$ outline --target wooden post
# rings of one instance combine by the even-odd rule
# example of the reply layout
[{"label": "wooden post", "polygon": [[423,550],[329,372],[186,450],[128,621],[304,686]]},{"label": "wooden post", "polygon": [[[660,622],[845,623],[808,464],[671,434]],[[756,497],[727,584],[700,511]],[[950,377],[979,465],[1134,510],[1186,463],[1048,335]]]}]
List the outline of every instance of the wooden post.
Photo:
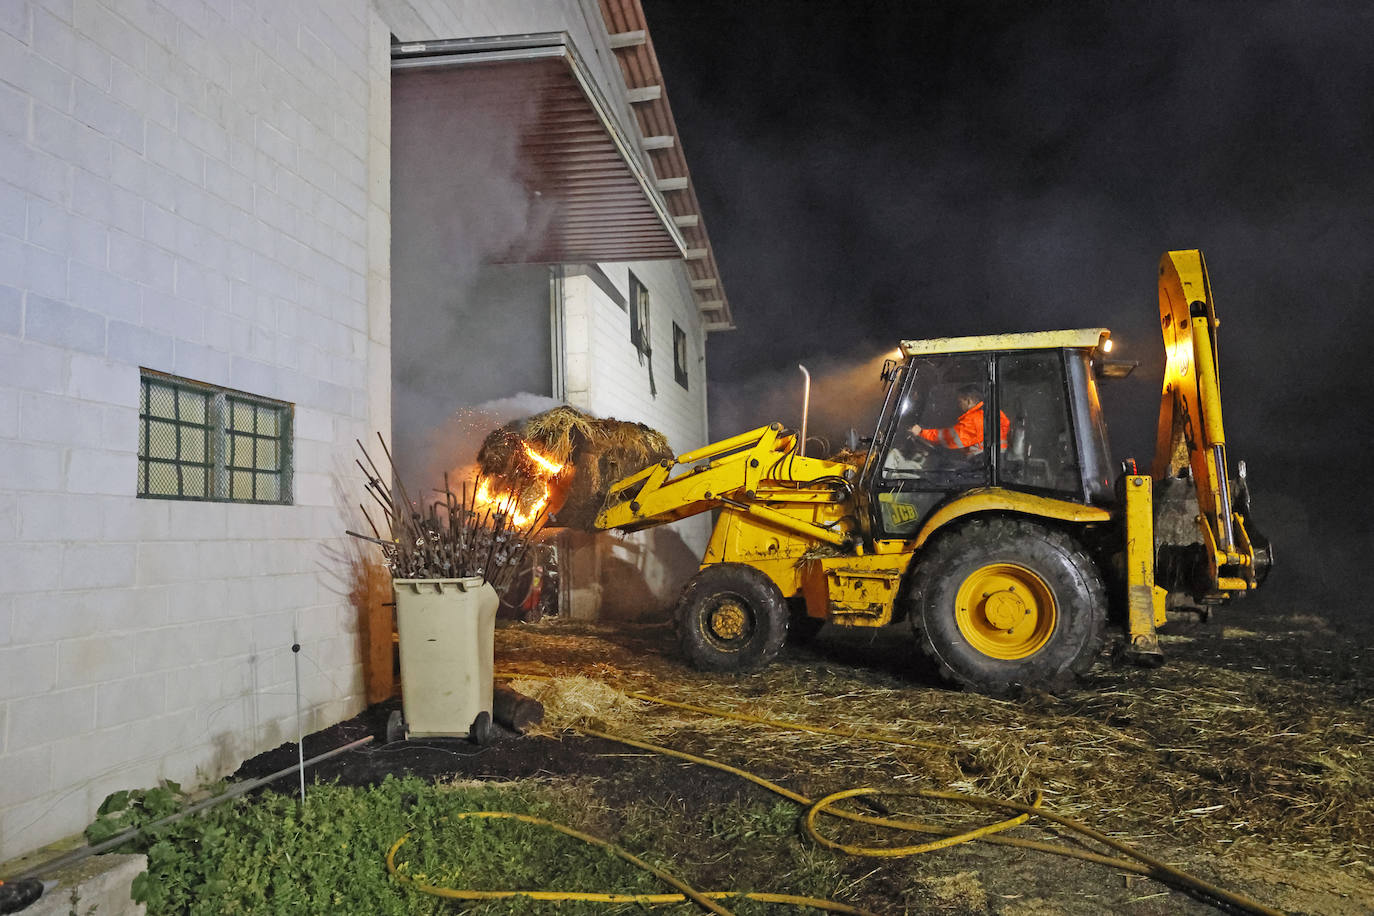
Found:
[{"label": "wooden post", "polygon": [[350,597],[357,612],[362,655],[366,701],[372,705],[398,694],[397,673],[395,659],[395,613],[390,576],[380,562],[363,552],[355,555],[353,566],[354,581]]}]

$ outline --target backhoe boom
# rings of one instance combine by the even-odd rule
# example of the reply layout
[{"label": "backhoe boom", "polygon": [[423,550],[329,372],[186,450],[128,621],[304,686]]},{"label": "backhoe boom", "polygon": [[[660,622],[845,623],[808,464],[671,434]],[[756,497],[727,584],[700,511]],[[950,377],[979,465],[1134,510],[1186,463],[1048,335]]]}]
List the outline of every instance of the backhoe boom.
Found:
[{"label": "backhoe boom", "polygon": [[1198,510],[1196,521],[1206,559],[1207,598],[1221,598],[1257,587],[1255,548],[1246,529],[1245,506],[1237,506],[1230,481],[1221,406],[1216,333],[1218,326],[1205,262],[1199,250],[1168,252],[1160,261],[1159,298],[1160,321],[1167,355],[1152,476],[1158,481],[1185,476],[1191,477]]}]

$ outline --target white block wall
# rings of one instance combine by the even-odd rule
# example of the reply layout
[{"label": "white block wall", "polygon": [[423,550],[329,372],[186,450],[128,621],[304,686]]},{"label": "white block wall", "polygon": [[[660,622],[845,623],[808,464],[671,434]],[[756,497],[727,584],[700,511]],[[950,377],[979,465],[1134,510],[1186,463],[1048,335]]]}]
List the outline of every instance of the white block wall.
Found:
[{"label": "white block wall", "polygon": [[[342,533],[358,488],[345,472],[357,438],[389,425],[386,314],[388,28],[364,0],[172,0],[0,1],[0,861],[83,828],[106,793],[170,778],[187,783],[221,776],[250,755],[296,735],[292,634],[299,633],[307,731],[353,713],[362,703],[354,614],[348,604]],[[279,507],[137,499],[136,484],[140,366],[292,402],[295,406],[295,505]]]},{"label": "white block wall", "polygon": [[[592,0],[0,0],[0,861],[82,829],[107,793],[171,778],[187,784],[219,777],[246,757],[296,735],[292,640],[299,636],[306,731],[340,720],[362,706],[356,623],[349,605],[344,530],[361,488],[352,475],[353,441],[390,428],[389,32],[405,40],[567,30],[613,102],[624,103],[623,85]],[[295,505],[274,507],[136,499],[138,368],[157,369],[295,404]],[[587,389],[593,408],[664,428],[679,449],[704,441],[704,416],[693,433],[691,398],[704,398],[704,376],[683,405],[673,389],[671,321],[657,309],[653,325],[660,398],[638,411],[608,381]],[[586,339],[622,337],[607,366],[625,368],[634,360],[625,312],[603,301]],[[660,302],[691,303],[687,287],[654,276],[665,264],[637,269]],[[698,357],[700,333],[683,323]]]}]

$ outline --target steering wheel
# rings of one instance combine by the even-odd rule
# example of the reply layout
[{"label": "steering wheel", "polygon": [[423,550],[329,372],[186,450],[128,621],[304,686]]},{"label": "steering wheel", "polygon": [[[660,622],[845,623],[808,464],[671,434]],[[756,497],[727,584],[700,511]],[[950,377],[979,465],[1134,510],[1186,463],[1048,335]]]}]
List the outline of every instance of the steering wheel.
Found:
[{"label": "steering wheel", "polygon": [[918,435],[908,434],[906,438],[909,445],[913,446],[912,454],[917,454],[926,455],[940,448],[935,442]]}]

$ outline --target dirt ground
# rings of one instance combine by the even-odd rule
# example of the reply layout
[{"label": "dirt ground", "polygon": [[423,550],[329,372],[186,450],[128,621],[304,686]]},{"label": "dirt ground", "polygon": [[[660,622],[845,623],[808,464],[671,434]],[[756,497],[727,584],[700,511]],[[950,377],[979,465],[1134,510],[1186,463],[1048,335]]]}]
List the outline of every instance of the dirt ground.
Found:
[{"label": "dirt ground", "polygon": [[[506,735],[486,748],[456,740],[381,741],[394,699],[306,740],[307,756],[372,733],[379,741],[316,766],[315,778],[362,785],[402,771],[436,779],[544,780],[584,785],[603,834],[614,840],[632,806],[650,804],[672,813],[663,844],[685,846],[671,831],[693,829],[733,805],[774,804],[778,798],[737,776],[564,730],[574,720],[739,766],[813,798],[850,786],[942,789],[1026,801],[1039,789],[1048,807],[1213,883],[1287,913],[1339,916],[1374,913],[1374,650],[1368,637],[1333,630],[1318,617],[1277,614],[1258,607],[1230,611],[1165,638],[1168,664],[1155,671],[1116,666],[1106,654],[1083,689],[1067,696],[1032,695],[1002,701],[951,690],[917,662],[905,627],[872,632],[825,629],[811,645],[790,647],[767,671],[745,676],[706,675],[681,663],[669,625],[599,626],[554,620],[501,626],[497,632],[497,672],[588,679],[606,687],[580,713],[551,693],[544,734]],[[1008,916],[1209,913],[1218,909],[1144,877],[1048,853],[975,842],[909,859],[843,858],[835,898],[882,913],[1004,914]],[[633,691],[780,720],[941,743],[950,749],[913,748],[748,724],[627,699]],[[729,829],[690,841],[701,850],[689,867],[702,886],[730,886]],[[294,744],[246,762],[236,778],[265,775],[295,762]],[[902,813],[962,824],[990,820],[961,808],[915,808]],[[1063,831],[1033,820],[1008,835],[1073,844]],[[516,681],[528,693],[543,689],[540,681]]]}]

